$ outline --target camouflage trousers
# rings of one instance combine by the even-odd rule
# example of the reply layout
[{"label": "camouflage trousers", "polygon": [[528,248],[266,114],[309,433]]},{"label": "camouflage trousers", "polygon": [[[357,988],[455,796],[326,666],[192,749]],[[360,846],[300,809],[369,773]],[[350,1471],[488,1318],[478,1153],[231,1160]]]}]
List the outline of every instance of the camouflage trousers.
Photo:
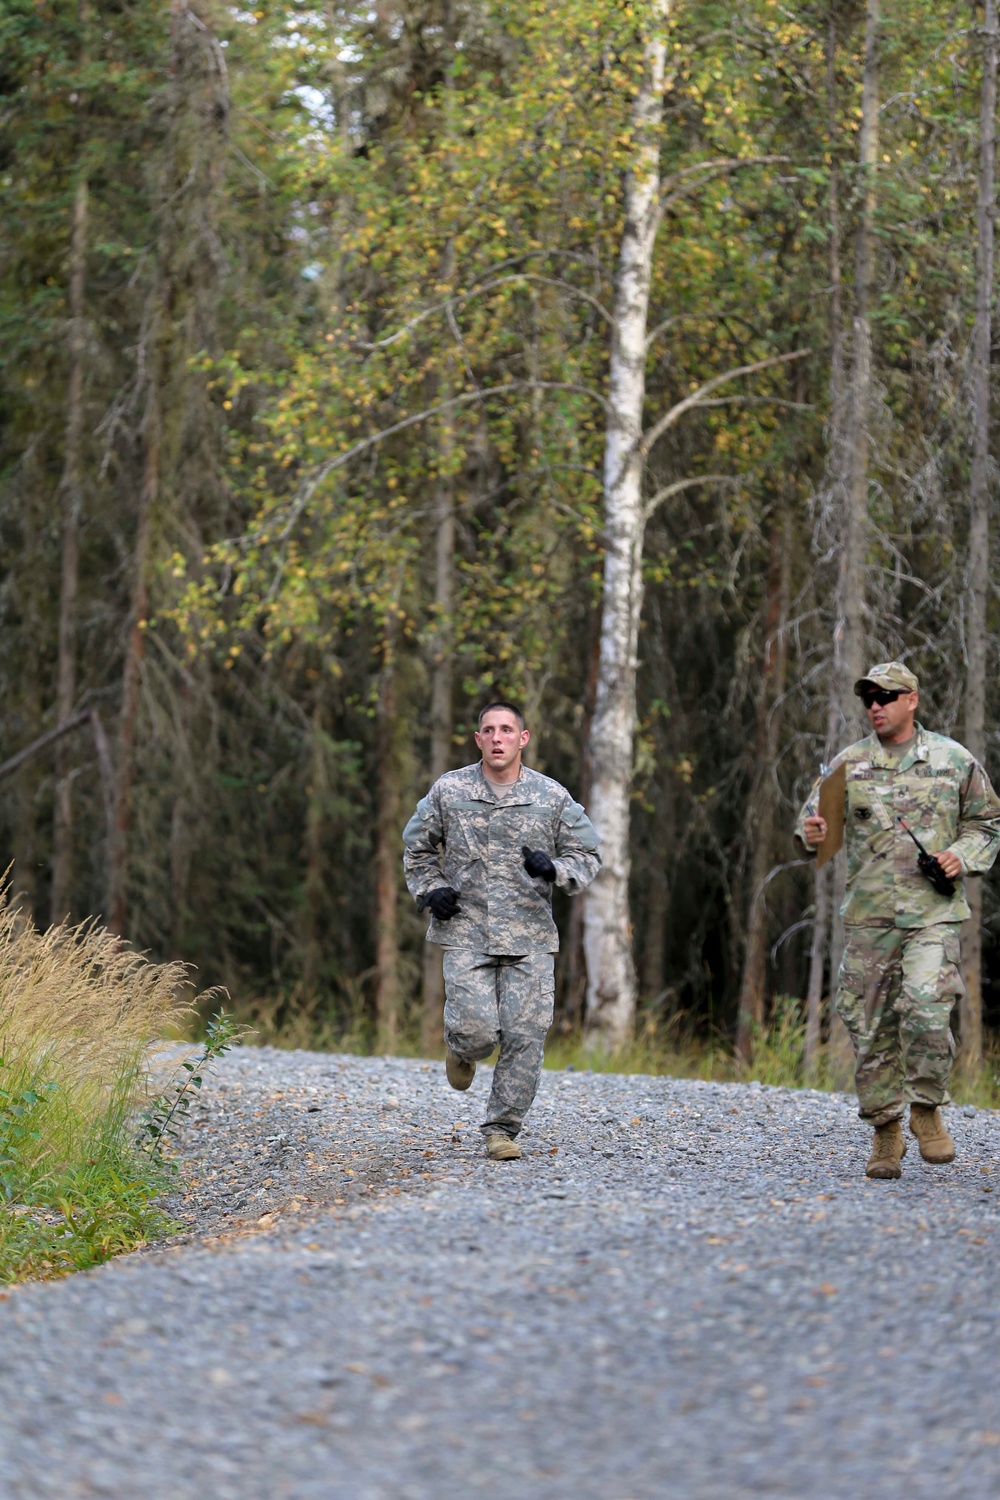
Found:
[{"label": "camouflage trousers", "polygon": [[877,1126],[902,1118],[907,1103],[937,1105],[949,1102],[948,1083],[955,1049],[950,1027],[950,1012],[963,987],[959,971],[960,948],[959,923],[942,923],[916,929],[889,927],[847,927],[844,955],[838,978],[836,1008],[850,1035],[856,1058],[856,1083],[860,1117]]},{"label": "camouflage trousers", "polygon": [[520,957],[491,955],[469,949],[445,948],[443,957],[445,990],[444,1031],[446,1044],[467,1062],[484,1059],[500,1045],[483,1131],[502,1131],[513,1137],[519,1133],[523,1118],[535,1096],[541,1074],[545,1036],[552,1020],[554,997],[554,956],[550,953],[535,953]]}]

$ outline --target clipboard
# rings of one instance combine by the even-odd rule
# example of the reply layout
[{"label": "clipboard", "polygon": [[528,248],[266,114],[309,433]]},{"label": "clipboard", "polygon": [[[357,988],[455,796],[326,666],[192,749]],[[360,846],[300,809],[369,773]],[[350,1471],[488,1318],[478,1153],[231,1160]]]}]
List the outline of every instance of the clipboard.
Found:
[{"label": "clipboard", "polygon": [[842,764],[822,780],[820,787],[818,813],[827,823],[827,836],[817,847],[817,868],[821,868],[840,851],[844,841],[846,778],[846,765]]}]

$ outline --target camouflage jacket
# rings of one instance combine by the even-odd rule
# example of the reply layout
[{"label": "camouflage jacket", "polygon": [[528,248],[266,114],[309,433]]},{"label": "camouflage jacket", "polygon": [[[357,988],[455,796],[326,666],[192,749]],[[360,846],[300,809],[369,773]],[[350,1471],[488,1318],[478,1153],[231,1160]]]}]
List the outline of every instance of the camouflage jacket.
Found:
[{"label": "camouflage jacket", "polygon": [[524,766],[509,792],[500,799],[479,763],[440,776],[420,802],[403,833],[405,875],[410,892],[418,902],[433,889],[448,884],[460,894],[460,913],[444,923],[432,918],[426,938],[447,947],[469,948],[499,956],[558,951],[559,940],[551,909],[551,883],[531,878],[523,867],[522,845],[546,852],[556,867],[556,883],[572,894],[587,887],[600,869],[597,835],[584,810],[559,783]]},{"label": "camouflage jacket", "polygon": [[[896,767],[875,733],[844,749],[833,761],[830,770],[846,765],[845,843],[847,854],[847,896],[843,910],[846,925],[917,928],[942,922],[959,922],[970,916],[962,878],[956,878],[954,897],[942,897],[919,871],[916,846],[897,820],[901,815],[930,853],[954,852],[961,859],[963,875],[981,875],[990,869],[1000,848],[1000,802],[982,766],[966,748],[950,738],[927,731],[917,724],[915,741]],[[818,809],[819,779],[796,820],[795,837],[812,856],[804,840],[804,819]]]}]

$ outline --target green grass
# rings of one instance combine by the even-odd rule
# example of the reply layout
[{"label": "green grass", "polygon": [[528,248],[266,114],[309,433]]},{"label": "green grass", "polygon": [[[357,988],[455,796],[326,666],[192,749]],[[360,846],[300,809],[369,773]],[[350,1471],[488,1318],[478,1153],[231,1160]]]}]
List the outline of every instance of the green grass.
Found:
[{"label": "green grass", "polygon": [[151,964],[94,924],[54,927],[42,934],[10,908],[0,897],[0,1281],[7,1283],[88,1268],[169,1232],[174,1227],[156,1201],[173,1180],[159,1141],[142,1130],[143,1116],[166,1108],[178,1089],[155,1081],[150,1069],[150,1043],[174,1030],[186,1009],[177,999],[188,985],[183,966]]}]

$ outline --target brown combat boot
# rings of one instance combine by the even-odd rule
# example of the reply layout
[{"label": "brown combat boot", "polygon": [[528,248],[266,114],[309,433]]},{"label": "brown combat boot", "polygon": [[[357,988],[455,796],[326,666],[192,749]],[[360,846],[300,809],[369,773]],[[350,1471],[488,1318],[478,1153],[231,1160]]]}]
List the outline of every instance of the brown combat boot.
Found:
[{"label": "brown combat boot", "polygon": [[473,1061],[467,1061],[452,1051],[449,1046],[446,1052],[446,1073],[447,1079],[452,1088],[461,1091],[468,1090],[474,1078],[477,1064]]},{"label": "brown combat boot", "polygon": [[902,1174],[901,1161],[906,1148],[899,1120],[875,1128],[872,1153],[866,1167],[866,1176],[875,1179],[899,1179]]},{"label": "brown combat boot", "polygon": [[947,1164],[953,1161],[956,1153],[954,1142],[945,1126],[938,1107],[912,1103],[910,1111],[910,1131],[917,1139],[921,1155],[926,1162],[934,1164]]},{"label": "brown combat boot", "polygon": [[494,1131],[486,1135],[486,1142],[487,1154],[491,1160],[500,1161],[520,1159],[522,1153],[519,1144],[504,1132],[500,1131]]}]

